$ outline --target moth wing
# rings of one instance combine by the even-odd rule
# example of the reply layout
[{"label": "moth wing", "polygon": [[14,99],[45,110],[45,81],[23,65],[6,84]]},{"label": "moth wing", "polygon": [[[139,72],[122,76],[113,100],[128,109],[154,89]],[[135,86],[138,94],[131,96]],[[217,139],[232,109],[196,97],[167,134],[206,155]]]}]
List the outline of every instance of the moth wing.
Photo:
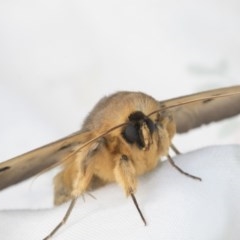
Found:
[{"label": "moth wing", "polygon": [[0,190],[22,181],[35,175],[45,170],[58,165],[62,163],[64,159],[83,143],[89,140],[89,132],[78,131],[71,135],[31,151],[1,163],[0,164]]},{"label": "moth wing", "polygon": [[[186,132],[192,129],[200,126],[206,124],[216,121],[222,120],[226,118],[232,117],[240,113],[240,86],[234,86],[232,87],[222,88],[189,95],[160,102],[160,106],[163,107],[176,106],[173,110],[173,116],[176,123],[177,129],[177,133],[181,133]],[[190,104],[183,104],[188,102]],[[180,106],[176,105],[180,104]]]}]

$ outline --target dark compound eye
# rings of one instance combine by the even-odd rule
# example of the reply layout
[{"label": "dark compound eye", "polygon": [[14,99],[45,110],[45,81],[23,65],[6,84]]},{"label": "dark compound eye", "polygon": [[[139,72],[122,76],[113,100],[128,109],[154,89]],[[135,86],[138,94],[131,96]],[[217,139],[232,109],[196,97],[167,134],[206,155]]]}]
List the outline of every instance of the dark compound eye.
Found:
[{"label": "dark compound eye", "polygon": [[125,140],[129,143],[131,144],[136,143],[140,149],[145,147],[145,140],[143,134],[144,129],[142,127],[146,124],[151,136],[156,129],[156,126],[154,122],[140,111],[136,111],[129,115],[129,122],[125,129],[123,130],[122,135]]},{"label": "dark compound eye", "polygon": [[139,138],[139,134],[137,129],[135,125],[134,127],[134,124],[129,123],[125,129],[122,134],[123,134],[123,136],[126,140],[127,142],[132,143],[137,142]]}]

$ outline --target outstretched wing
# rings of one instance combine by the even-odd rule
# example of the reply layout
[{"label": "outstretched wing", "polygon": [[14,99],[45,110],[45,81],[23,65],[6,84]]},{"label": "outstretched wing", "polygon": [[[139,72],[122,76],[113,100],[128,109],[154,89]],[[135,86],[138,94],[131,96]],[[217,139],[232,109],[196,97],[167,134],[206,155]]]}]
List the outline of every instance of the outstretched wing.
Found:
[{"label": "outstretched wing", "polygon": [[78,131],[78,132],[57,141],[48,144],[44,146],[31,151],[19,156],[13,158],[4,162],[0,163],[0,190],[22,181],[35,175],[45,170],[57,165],[61,164],[64,159],[83,143],[87,141],[87,132]]},{"label": "outstretched wing", "polygon": [[[203,92],[186,96],[159,102],[160,110],[156,110],[156,112],[169,108],[174,108],[174,116],[177,127],[177,132],[185,132],[191,129],[210,122],[216,121],[236,115],[240,112],[240,90],[240,86],[235,86],[233,87],[225,88]],[[79,131],[69,136],[24,154],[16,157],[4,162],[0,163],[0,190],[10,186],[33,176],[45,170],[60,164],[73,152],[83,147],[114,130],[124,125],[124,123],[107,130],[104,133],[96,137],[91,136],[90,132],[85,132]]]},{"label": "outstretched wing", "polygon": [[232,117],[240,113],[240,86],[235,86],[231,87],[223,88],[202,92],[198,93],[177,98],[175,98],[159,102],[161,107],[166,108],[174,106],[173,113],[174,119],[176,123],[177,129],[177,133],[183,133],[198,127],[202,125]]}]

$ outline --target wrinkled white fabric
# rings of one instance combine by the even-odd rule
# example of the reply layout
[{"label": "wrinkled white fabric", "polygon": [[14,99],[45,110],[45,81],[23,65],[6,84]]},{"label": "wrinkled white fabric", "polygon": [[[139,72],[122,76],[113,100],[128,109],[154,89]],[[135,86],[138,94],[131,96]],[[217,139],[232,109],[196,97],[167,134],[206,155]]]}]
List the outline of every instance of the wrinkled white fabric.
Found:
[{"label": "wrinkled white fabric", "polygon": [[[211,240],[239,240],[240,232],[239,224],[240,220],[240,145],[229,145],[227,146],[214,146],[201,149],[174,157],[176,164],[186,171],[202,178],[202,182],[191,179],[181,174],[166,161],[150,173],[140,177],[136,197],[148,224],[144,226],[131,200],[126,198],[118,185],[112,184],[92,192],[96,200],[86,194],[85,202],[80,198],[68,221],[52,239],[85,240],[131,240]],[[0,240],[38,240],[46,236],[62,218],[68,206],[67,205],[45,210],[12,210],[0,212]]]},{"label": "wrinkled white fabric", "polygon": [[[239,1],[231,0],[218,2],[214,0],[202,1],[183,0],[155,1],[67,0],[69,1],[49,0],[34,1],[30,0],[1,0],[0,5],[0,138],[0,162],[65,136],[79,129],[80,123],[96,102],[105,95],[120,90],[143,91],[160,100],[209,89],[238,84],[240,72],[239,35],[240,9]],[[239,220],[239,145],[207,148],[175,157],[176,162],[187,171],[203,178],[203,182],[198,182],[181,175],[166,162],[153,172],[140,178],[136,196],[140,206],[148,222],[148,226],[144,227],[130,199],[126,199],[121,189],[115,183],[94,192],[97,201],[86,195],[86,204],[80,199],[68,222],[56,235],[54,239],[85,239],[117,239],[206,240],[239,240],[238,224]],[[37,179],[33,184],[31,180],[0,192],[0,240],[28,240],[41,239],[48,234],[60,220],[66,211],[67,206],[45,210],[39,210],[51,206],[52,200],[52,173],[47,173]],[[175,137],[174,142],[179,149],[184,152],[210,145],[240,143],[239,126],[238,118],[206,128],[202,128],[185,135]]]}]

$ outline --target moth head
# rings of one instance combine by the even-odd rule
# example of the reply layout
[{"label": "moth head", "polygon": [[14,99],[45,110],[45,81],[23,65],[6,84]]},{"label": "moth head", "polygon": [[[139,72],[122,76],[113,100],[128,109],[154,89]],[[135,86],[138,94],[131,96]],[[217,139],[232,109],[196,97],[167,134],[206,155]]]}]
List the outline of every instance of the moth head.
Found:
[{"label": "moth head", "polygon": [[151,143],[152,139],[152,135],[153,133],[156,129],[156,125],[153,121],[153,120],[140,111],[138,111],[131,113],[128,117],[128,122],[125,128],[123,129],[122,134],[123,138],[129,143],[131,144],[135,144],[141,149],[147,150],[149,147]]}]

